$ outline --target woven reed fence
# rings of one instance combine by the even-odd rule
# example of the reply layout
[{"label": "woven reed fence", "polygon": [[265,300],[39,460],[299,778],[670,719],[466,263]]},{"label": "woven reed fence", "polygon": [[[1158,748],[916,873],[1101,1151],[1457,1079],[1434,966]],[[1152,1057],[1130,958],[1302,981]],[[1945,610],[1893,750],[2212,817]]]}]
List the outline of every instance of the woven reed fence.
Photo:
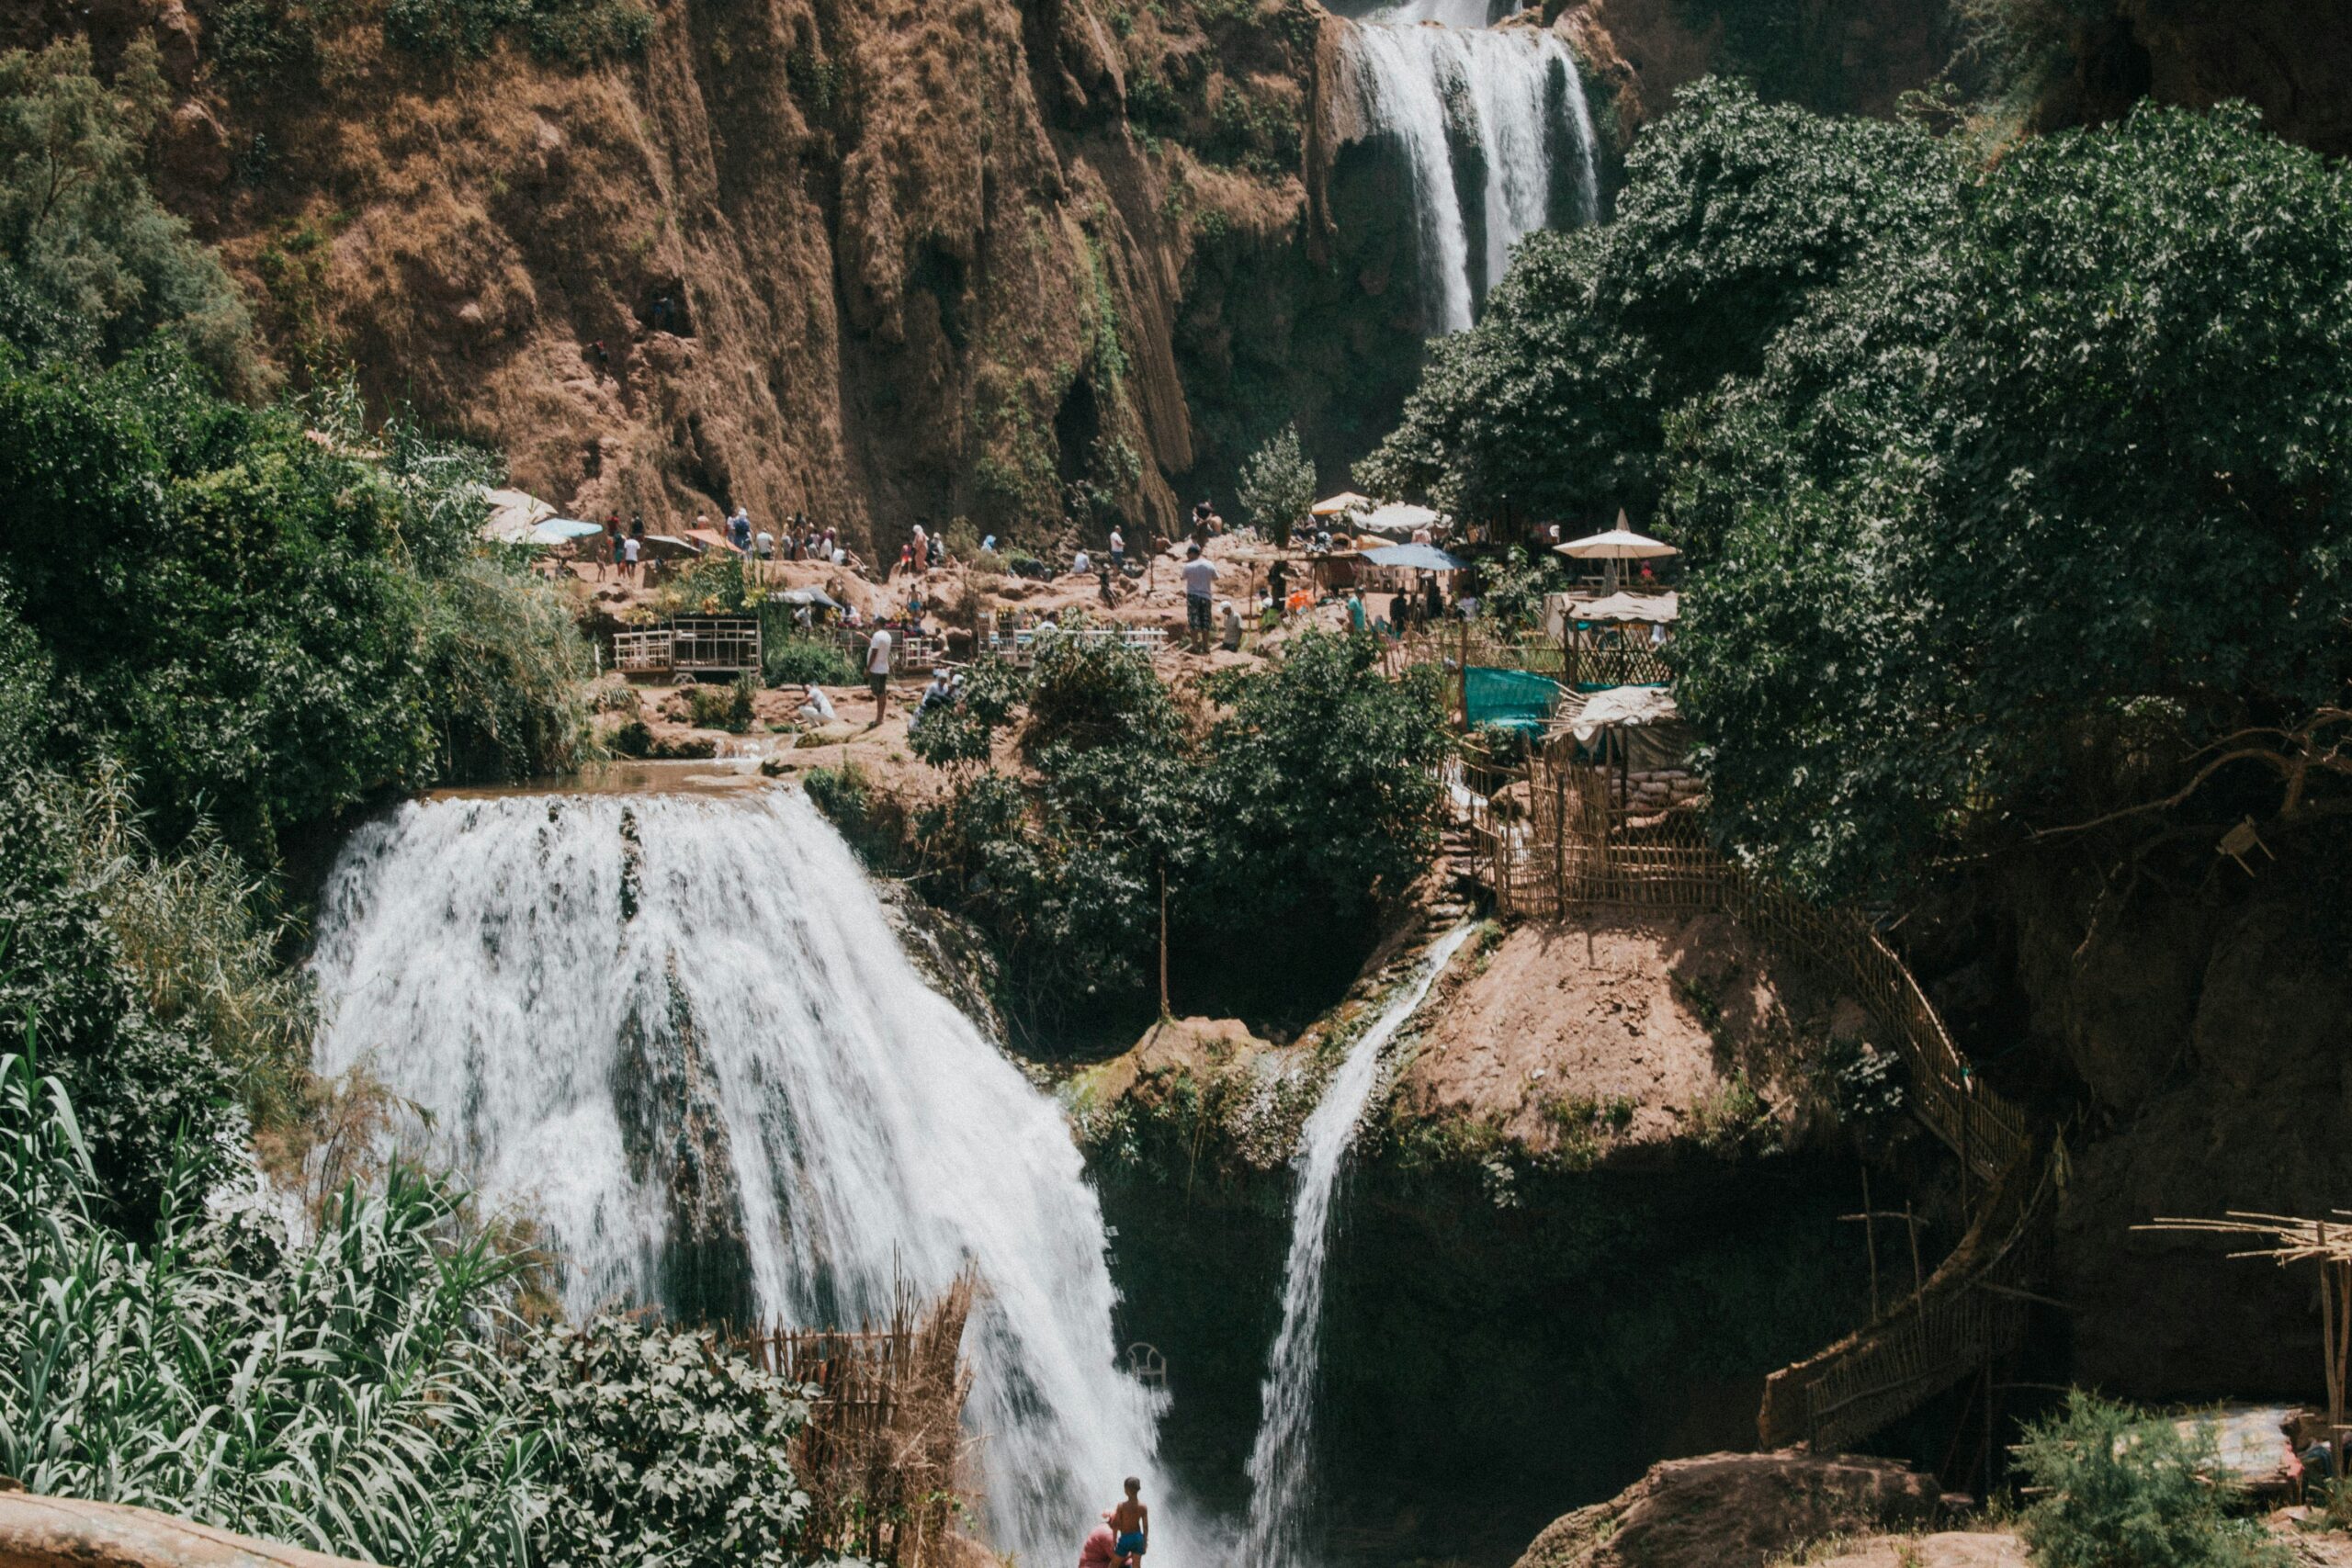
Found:
[{"label": "woven reed fence", "polygon": [[1819,907],[1747,874],[1714,852],[1692,810],[1630,811],[1613,796],[1606,770],[1570,761],[1558,750],[1532,753],[1517,775],[1493,784],[1465,815],[1474,863],[1505,916],[1557,918],[1584,909],[1617,906],[1685,913],[1721,911],[1807,963],[1863,1006],[1888,1033],[1909,1071],[1911,1111],[1953,1151],[1984,1196],[1961,1243],[1919,1291],[1852,1336],[1771,1376],[1758,1420],[1763,1446],[1840,1447],[1899,1417],[2016,1344],[2026,1327],[2024,1284],[2037,1266],[2051,1187],[2026,1114],[1979,1081],[1907,967],[1870,923],[1853,910]]},{"label": "woven reed fence", "polygon": [[936,1299],[925,1303],[901,1285],[886,1321],[854,1330],[779,1328],[737,1336],[732,1347],[769,1371],[809,1390],[810,1413],[793,1450],[796,1478],[811,1499],[803,1538],[812,1555],[848,1556],[910,1568],[937,1568],[949,1560],[948,1537],[964,1499],[962,1411],[972,1380],[959,1348],[977,1290],[977,1280],[967,1272]]}]

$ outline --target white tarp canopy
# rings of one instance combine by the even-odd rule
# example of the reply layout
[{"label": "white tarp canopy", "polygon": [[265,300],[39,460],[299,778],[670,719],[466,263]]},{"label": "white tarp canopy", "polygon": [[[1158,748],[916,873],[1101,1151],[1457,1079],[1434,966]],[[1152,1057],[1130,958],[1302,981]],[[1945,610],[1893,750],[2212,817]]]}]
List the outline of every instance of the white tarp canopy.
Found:
[{"label": "white tarp canopy", "polygon": [[1611,688],[1589,694],[1574,712],[1566,716],[1567,727],[1580,744],[1589,744],[1602,728],[1620,726],[1628,727],[1655,726],[1678,720],[1680,716],[1670,690],[1654,686],[1624,686]]},{"label": "white tarp canopy", "polygon": [[1600,622],[1639,622],[1670,625],[1679,618],[1679,593],[1670,592],[1660,594],[1640,594],[1625,592],[1597,598],[1558,594],[1565,615],[1573,619]]},{"label": "white tarp canopy", "polygon": [[1555,592],[1545,596],[1544,621],[1547,634],[1555,638],[1566,637],[1573,622],[1605,624],[1645,623],[1654,626],[1671,625],[1679,618],[1679,594],[1670,592],[1646,594],[1622,592],[1603,597],[1588,594]]},{"label": "white tarp canopy", "polygon": [[500,543],[525,543],[532,529],[540,523],[557,516],[557,507],[518,490],[485,488],[483,493],[491,507],[490,517],[478,531],[481,538]]},{"label": "white tarp canopy", "polygon": [[1410,503],[1394,502],[1378,507],[1354,521],[1357,530],[1408,537],[1419,529],[1435,530],[1448,523],[1444,515],[1430,508]]}]

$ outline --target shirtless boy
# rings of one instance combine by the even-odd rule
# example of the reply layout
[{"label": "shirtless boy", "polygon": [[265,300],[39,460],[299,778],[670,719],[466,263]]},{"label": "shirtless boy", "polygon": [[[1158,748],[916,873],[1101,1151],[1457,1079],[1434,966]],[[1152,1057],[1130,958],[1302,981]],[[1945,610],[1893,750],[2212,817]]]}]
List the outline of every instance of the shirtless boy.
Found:
[{"label": "shirtless boy", "polygon": [[1148,1549],[1149,1529],[1148,1510],[1139,1500],[1140,1480],[1130,1476],[1124,1481],[1125,1498],[1110,1512],[1109,1522],[1117,1538],[1115,1546],[1121,1568],[1139,1568],[1141,1558]]}]

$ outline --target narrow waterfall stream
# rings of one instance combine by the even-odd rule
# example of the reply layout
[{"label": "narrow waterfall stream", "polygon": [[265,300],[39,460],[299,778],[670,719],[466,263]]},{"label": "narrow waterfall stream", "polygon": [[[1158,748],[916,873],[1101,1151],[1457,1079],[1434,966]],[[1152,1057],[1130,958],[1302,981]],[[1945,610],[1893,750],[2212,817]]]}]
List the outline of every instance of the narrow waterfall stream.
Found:
[{"label": "narrow waterfall stream", "polygon": [[1577,62],[1558,34],[1531,26],[1486,27],[1484,0],[1411,0],[1355,23],[1348,45],[1361,111],[1368,126],[1396,138],[1407,159],[1420,242],[1425,308],[1431,332],[1451,333],[1468,328],[1487,294],[1504,276],[1512,245],[1539,228],[1595,221],[1600,214],[1595,130]]},{"label": "narrow waterfall stream", "polygon": [[875,893],[845,844],[798,792],[765,790],[741,796],[522,796],[409,805],[357,832],[344,852],[322,900],[315,972],[325,1017],[315,1061],[329,1075],[360,1064],[428,1113],[436,1136],[493,1198],[528,1206],[564,1256],[569,1307],[659,1303],[682,1313],[807,1324],[853,1323],[884,1309],[896,1275],[928,1292],[976,1263],[987,1287],[966,1341],[978,1377],[971,1405],[993,1543],[1031,1562],[1063,1562],[1129,1472],[1145,1476],[1170,1568],[1200,1562],[1156,1478],[1154,1397],[1116,1367],[1102,1214],[1059,1111],[910,964]]},{"label": "narrow waterfall stream", "polygon": [[1424,1000],[1439,975],[1476,928],[1465,924],[1449,932],[1428,951],[1421,967],[1351,1048],[1305,1125],[1295,1166],[1299,1177],[1292,1211],[1292,1236],[1284,1268],[1282,1315],[1261,1394],[1262,1418],[1248,1463],[1252,1500],[1238,1561],[1255,1568],[1304,1568],[1311,1560],[1309,1532],[1313,1508],[1314,1412],[1319,1360],[1325,1266],[1337,1217],[1334,1198],[1346,1155],[1379,1075],[1380,1056],[1389,1042]]}]

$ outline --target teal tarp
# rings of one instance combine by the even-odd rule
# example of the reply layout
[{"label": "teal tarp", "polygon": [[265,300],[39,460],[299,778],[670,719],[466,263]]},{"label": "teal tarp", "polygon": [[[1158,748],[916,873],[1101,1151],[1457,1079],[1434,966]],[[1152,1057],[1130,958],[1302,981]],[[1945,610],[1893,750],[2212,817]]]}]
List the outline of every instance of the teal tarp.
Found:
[{"label": "teal tarp", "polygon": [[1501,728],[1533,734],[1544,731],[1563,692],[1558,683],[1546,677],[1520,670],[1472,666],[1466,670],[1464,694],[1467,724],[1473,728]]}]

